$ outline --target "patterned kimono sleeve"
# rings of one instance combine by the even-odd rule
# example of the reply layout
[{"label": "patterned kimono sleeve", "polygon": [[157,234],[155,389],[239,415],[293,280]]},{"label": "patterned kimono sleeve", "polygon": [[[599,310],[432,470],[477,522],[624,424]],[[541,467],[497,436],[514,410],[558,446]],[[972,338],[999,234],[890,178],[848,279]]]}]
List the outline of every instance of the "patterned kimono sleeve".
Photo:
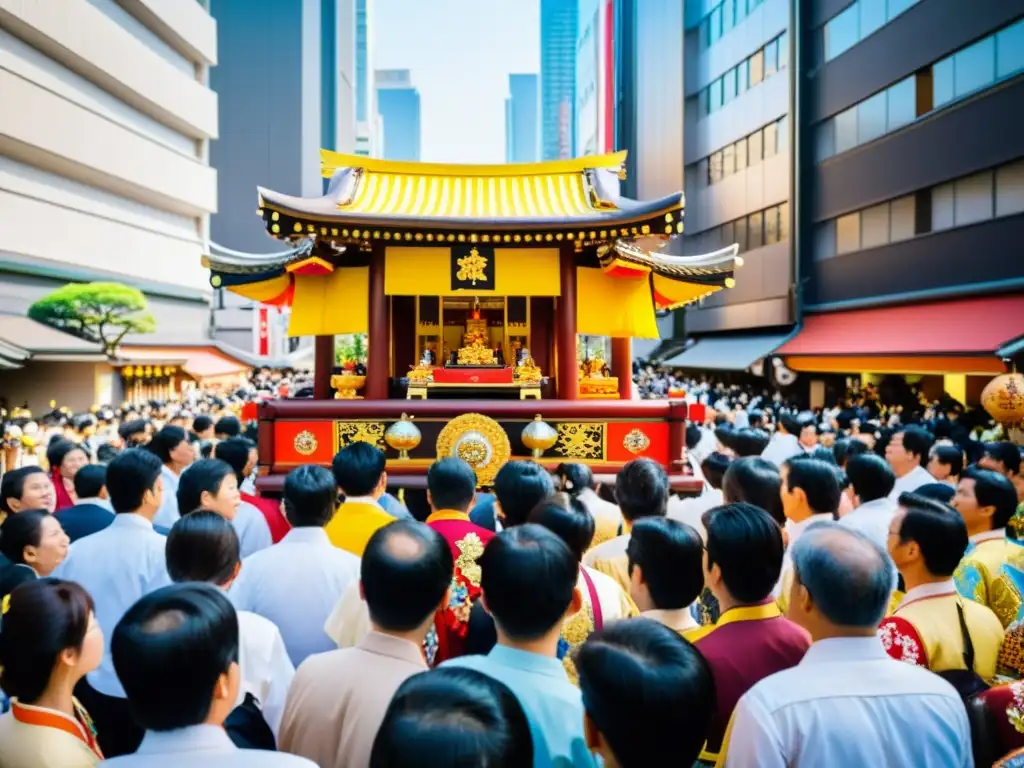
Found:
[{"label": "patterned kimono sleeve", "polygon": [[983,605],[989,606],[989,584],[990,580],[988,570],[984,564],[975,558],[969,556],[962,559],[954,573],[953,579],[958,593],[966,598]]},{"label": "patterned kimono sleeve", "polygon": [[891,616],[882,620],[879,626],[878,633],[883,648],[889,656],[897,660],[928,668],[928,656],[924,641],[913,624],[904,618],[896,616]]}]

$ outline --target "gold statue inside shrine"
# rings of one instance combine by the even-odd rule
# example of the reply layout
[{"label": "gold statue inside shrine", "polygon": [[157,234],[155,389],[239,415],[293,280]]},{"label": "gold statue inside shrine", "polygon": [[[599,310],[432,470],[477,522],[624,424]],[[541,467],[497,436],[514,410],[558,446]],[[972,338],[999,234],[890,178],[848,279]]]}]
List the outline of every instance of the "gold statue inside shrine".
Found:
[{"label": "gold statue inside shrine", "polygon": [[497,361],[495,351],[485,344],[487,337],[487,323],[486,319],[473,318],[466,321],[466,332],[463,337],[463,347],[457,351],[457,360],[459,365],[495,365]]}]

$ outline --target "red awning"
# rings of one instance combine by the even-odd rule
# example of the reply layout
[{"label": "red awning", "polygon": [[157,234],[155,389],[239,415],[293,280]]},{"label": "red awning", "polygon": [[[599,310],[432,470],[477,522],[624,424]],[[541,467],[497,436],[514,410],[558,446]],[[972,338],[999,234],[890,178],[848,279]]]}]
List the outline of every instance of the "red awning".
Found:
[{"label": "red awning", "polygon": [[1024,333],[1024,295],[986,297],[840,312],[807,316],[799,334],[776,351],[778,355],[795,356],[853,355],[860,356],[903,355],[993,355],[1000,346]]}]

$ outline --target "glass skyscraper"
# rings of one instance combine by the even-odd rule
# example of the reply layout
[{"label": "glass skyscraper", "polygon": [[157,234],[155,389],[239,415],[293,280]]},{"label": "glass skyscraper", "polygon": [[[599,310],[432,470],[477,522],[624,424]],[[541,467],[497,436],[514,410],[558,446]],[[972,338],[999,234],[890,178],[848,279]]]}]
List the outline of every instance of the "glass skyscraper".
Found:
[{"label": "glass skyscraper", "polygon": [[573,157],[575,153],[574,141],[575,127],[574,115],[576,72],[576,52],[578,25],[578,0],[541,0],[541,140],[542,160]]},{"label": "glass skyscraper", "polygon": [[420,119],[420,97],[418,91],[412,84],[409,70],[377,70],[374,77],[377,88],[377,107],[383,123],[384,141],[384,158],[392,160],[419,161],[421,132]]},{"label": "glass skyscraper", "polygon": [[506,101],[506,162],[524,163],[535,162],[539,159],[540,150],[539,137],[539,112],[538,76],[534,74],[510,74],[509,79],[510,96]]}]

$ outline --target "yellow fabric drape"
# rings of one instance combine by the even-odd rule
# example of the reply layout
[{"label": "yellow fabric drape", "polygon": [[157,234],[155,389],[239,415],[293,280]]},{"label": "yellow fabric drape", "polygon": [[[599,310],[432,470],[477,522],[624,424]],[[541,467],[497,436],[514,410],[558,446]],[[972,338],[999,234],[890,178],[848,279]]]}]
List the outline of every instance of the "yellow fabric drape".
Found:
[{"label": "yellow fabric drape", "polygon": [[598,268],[577,267],[577,333],[585,335],[595,335],[615,337],[659,339],[649,280],[645,279],[627,279],[610,277]]},{"label": "yellow fabric drape", "polygon": [[560,296],[559,251],[554,248],[522,249],[494,248],[494,290],[451,290],[451,247],[418,247],[388,246],[385,258],[385,295],[441,296],[462,295],[495,296]]},{"label": "yellow fabric drape", "polygon": [[369,297],[369,267],[349,267],[335,269],[331,274],[324,276],[295,275],[295,292],[288,332],[288,336],[323,335],[333,335],[347,333],[363,333],[368,331]]},{"label": "yellow fabric drape", "polygon": [[688,304],[715,293],[722,288],[717,286],[675,280],[656,274],[653,277],[653,285],[655,296],[660,308],[676,308]]},{"label": "yellow fabric drape", "polygon": [[286,273],[273,278],[254,283],[242,284],[228,287],[227,290],[237,295],[259,302],[271,301],[279,296],[287,290],[290,284],[291,276]]}]

